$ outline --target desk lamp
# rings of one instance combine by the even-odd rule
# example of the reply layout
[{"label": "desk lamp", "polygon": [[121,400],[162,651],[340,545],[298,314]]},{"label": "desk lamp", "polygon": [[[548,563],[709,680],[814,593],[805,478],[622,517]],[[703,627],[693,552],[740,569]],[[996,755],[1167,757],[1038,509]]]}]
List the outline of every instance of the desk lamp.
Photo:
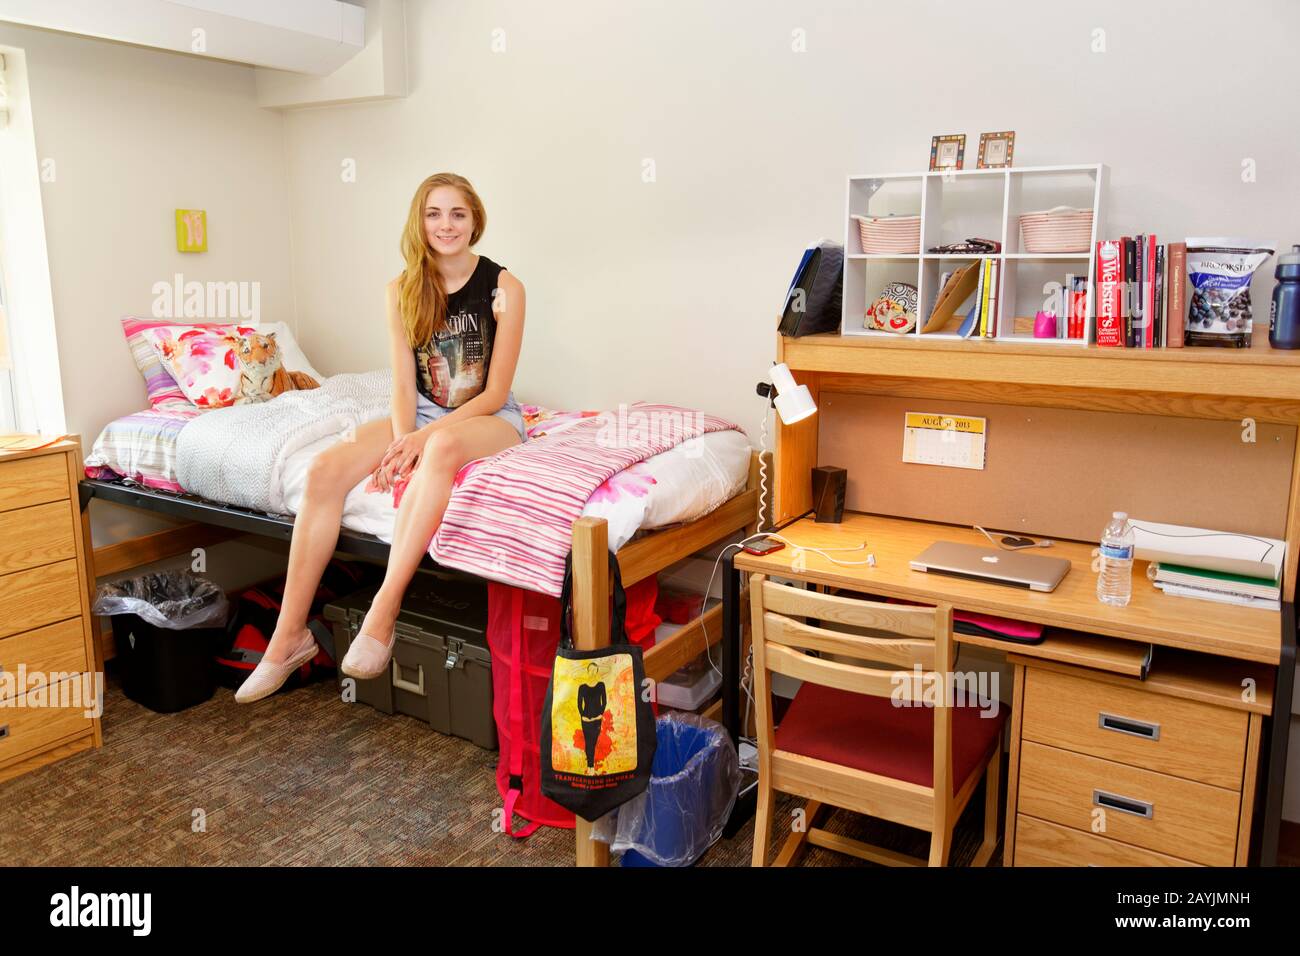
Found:
[{"label": "desk lamp", "polygon": [[[757,394],[769,400],[770,406],[775,408],[783,423],[788,426],[808,418],[817,412],[817,407],[807,386],[796,384],[787,365],[783,363],[774,363],[769,372],[769,382],[759,382],[756,387]],[[761,531],[764,527],[767,491],[766,439],[768,419],[766,413],[762,420],[760,439],[760,481],[757,528]]]}]

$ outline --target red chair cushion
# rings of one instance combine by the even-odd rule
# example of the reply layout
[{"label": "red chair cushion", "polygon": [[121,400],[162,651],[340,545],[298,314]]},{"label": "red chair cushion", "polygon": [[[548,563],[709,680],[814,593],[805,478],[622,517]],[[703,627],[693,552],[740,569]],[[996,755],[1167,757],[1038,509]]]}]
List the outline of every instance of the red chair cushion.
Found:
[{"label": "red chair cushion", "polygon": [[[804,682],[775,733],[775,745],[777,749],[928,787],[933,786],[933,738],[934,708],[927,706],[896,706],[892,698],[871,696]],[[986,712],[975,706],[952,707],[952,786],[954,794],[980,766],[981,757],[988,753],[1005,722],[1007,707],[999,705],[995,716],[980,716]]]}]

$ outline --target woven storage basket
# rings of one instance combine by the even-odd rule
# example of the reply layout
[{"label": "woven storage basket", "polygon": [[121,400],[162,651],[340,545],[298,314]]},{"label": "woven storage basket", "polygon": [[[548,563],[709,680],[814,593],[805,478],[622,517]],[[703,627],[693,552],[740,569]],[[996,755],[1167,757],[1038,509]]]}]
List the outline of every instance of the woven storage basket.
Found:
[{"label": "woven storage basket", "polygon": [[1050,210],[1028,213],[1019,217],[1023,251],[1030,253],[1068,253],[1089,251],[1093,221],[1093,210],[1062,206]]},{"label": "woven storage basket", "polygon": [[912,255],[920,253],[920,216],[898,216],[868,217],[853,215],[859,226],[862,251],[866,254],[885,255]]}]

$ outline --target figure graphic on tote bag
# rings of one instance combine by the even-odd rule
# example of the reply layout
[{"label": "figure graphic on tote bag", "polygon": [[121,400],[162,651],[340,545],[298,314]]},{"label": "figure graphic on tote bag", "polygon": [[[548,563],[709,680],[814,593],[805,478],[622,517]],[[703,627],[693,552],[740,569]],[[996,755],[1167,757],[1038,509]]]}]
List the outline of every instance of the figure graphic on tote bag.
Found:
[{"label": "figure graphic on tote bag", "polygon": [[579,685],[577,692],[577,705],[581,722],[588,773],[595,773],[597,743],[602,730],[607,704],[606,686],[599,678],[599,667],[593,662],[587,666],[587,677],[592,683]]}]

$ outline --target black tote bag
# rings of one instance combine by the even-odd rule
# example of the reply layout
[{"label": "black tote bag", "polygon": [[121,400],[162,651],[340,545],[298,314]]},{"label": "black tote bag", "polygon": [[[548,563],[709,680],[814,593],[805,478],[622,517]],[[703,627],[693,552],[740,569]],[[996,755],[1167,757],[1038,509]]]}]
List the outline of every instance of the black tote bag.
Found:
[{"label": "black tote bag", "polygon": [[541,790],[544,795],[590,823],[647,789],[656,745],[655,716],[647,693],[641,648],[626,641],[626,598],[617,561],[612,552],[609,557],[614,600],[609,646],[592,650],[575,650],[570,629],[572,594],[572,554],[567,560],[561,602],[561,638],[540,721]]}]

